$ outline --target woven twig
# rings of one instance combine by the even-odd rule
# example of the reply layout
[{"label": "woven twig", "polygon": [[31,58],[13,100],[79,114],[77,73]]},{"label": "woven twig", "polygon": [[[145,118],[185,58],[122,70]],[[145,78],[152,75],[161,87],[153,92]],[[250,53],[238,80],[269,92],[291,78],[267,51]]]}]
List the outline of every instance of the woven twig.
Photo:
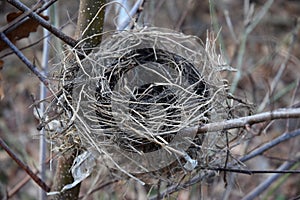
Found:
[{"label": "woven twig", "polygon": [[[67,128],[73,127],[74,131],[68,134],[81,146],[90,151],[108,167],[116,171],[120,171],[133,178],[145,179],[150,178],[165,179],[174,178],[178,172],[193,171],[197,165],[206,166],[219,166],[224,164],[226,156],[226,141],[221,134],[217,131],[208,135],[196,136],[197,131],[186,133],[181,130],[185,128],[196,126],[217,120],[222,120],[226,115],[225,101],[226,97],[226,86],[220,78],[219,73],[224,67],[219,56],[215,55],[214,40],[209,40],[206,49],[198,38],[163,29],[148,28],[143,30],[126,31],[111,35],[97,48],[82,61],[78,60],[75,79],[68,79],[70,72],[70,68],[62,73],[61,79],[63,91],[57,99],[60,104],[53,104],[51,110],[58,105],[64,110],[64,114],[49,123],[59,121]],[[66,136],[65,132],[59,133],[53,128],[51,134],[53,140],[61,144],[61,148],[69,147],[65,140]]]}]

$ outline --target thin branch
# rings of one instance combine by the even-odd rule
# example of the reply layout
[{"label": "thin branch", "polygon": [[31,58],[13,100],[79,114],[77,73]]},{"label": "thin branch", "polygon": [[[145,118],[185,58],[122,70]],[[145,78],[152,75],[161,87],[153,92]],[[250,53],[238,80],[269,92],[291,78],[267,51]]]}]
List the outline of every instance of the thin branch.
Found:
[{"label": "thin branch", "polygon": [[265,96],[263,100],[258,109],[259,112],[263,110],[266,106],[267,104],[270,100],[270,96],[273,95],[274,92],[288,65],[288,61],[289,62],[292,55],[292,52],[294,48],[297,43],[298,38],[298,34],[300,27],[298,23],[296,23],[294,28],[292,32],[292,35],[290,41],[288,45],[287,53],[282,62],[276,74],[276,75],[272,81],[270,88],[270,89]]},{"label": "thin branch", "polygon": [[[6,34],[7,34],[15,29],[20,26],[28,20],[31,19],[28,16],[29,12],[25,12],[23,13],[11,22],[10,23],[6,25],[1,27],[0,30]],[[43,7],[39,8],[41,6],[39,1],[30,11],[30,12],[37,11],[35,12],[39,14],[45,10],[57,1],[58,0],[50,0],[50,1],[46,3]]]},{"label": "thin branch", "polygon": [[235,43],[239,42],[238,41],[237,37],[234,30],[231,19],[229,15],[229,13],[228,9],[225,9],[223,12],[225,17],[226,23],[232,37]]},{"label": "thin branch", "polygon": [[299,118],[300,118],[300,108],[287,108],[285,109],[280,109],[268,112],[257,114],[250,116],[233,119],[219,122],[215,122],[207,124],[205,124],[199,127],[198,126],[187,128],[186,128],[182,131],[192,132],[197,131],[197,135],[198,134],[217,131],[226,130],[237,128],[244,128],[244,127],[249,125],[250,126],[254,124],[277,119]]},{"label": "thin branch", "polygon": [[[247,39],[249,35],[254,29],[262,19],[268,11],[271,6],[272,5],[274,0],[268,0],[261,9],[255,16],[252,20],[248,22],[248,19],[245,19],[245,29],[242,33],[241,37],[240,41],[241,40],[238,51],[237,66],[236,65],[237,71],[230,89],[230,93],[234,94],[235,91],[242,75],[242,70],[245,52],[246,52],[246,45]],[[247,9],[250,11],[247,13],[251,13],[251,9]]]},{"label": "thin branch", "polygon": [[[19,48],[20,51],[30,48],[38,44],[45,39],[44,38],[45,37],[40,38],[39,40],[35,41],[30,44]],[[6,50],[8,51],[0,56],[0,60],[3,59],[3,58],[13,54],[15,54],[15,52],[11,50]],[[47,37],[51,36],[49,35],[51,34],[47,35]]]},{"label": "thin branch", "polygon": [[[213,171],[212,171],[207,174],[203,175],[203,174],[196,175],[194,178],[187,182],[186,183],[173,185],[167,188],[167,189],[160,193],[160,196],[163,197],[164,197],[175,192],[176,192],[181,189],[186,188],[199,182],[203,180],[208,179],[215,176],[215,172]],[[155,194],[154,196],[149,198],[149,200],[157,200],[157,196]]]},{"label": "thin branch", "polygon": [[[44,37],[41,38],[35,41],[30,44],[19,48],[20,51],[21,49],[21,51],[26,49],[29,48],[30,48],[38,44],[44,40],[46,36],[47,37],[51,36],[51,34],[50,33]],[[0,60],[7,56],[14,54],[14,51],[9,51],[5,53],[4,52],[1,56],[0,54]],[[60,29],[64,28],[67,24],[68,23],[64,24],[58,28]],[[6,35],[7,31],[7,30],[5,30],[4,32]],[[22,23],[18,24],[18,26],[22,24],[23,22],[22,20]],[[54,1],[58,1],[56,0],[51,0]],[[44,10],[44,8],[41,9]],[[1,31],[2,29],[2,28],[0,29]]]},{"label": "thin branch", "polygon": [[135,14],[138,12],[139,8],[143,5],[144,1],[145,0],[137,0],[134,5],[131,9],[127,16],[122,20],[123,21],[118,24],[117,29],[119,31],[121,31],[127,28]]},{"label": "thin branch", "polygon": [[[289,133],[286,133],[276,138],[270,142],[257,149],[248,155],[245,156],[239,159],[239,161],[244,162],[251,159],[256,156],[261,154],[276,145],[289,139],[296,137],[300,135],[300,129],[298,129],[294,131]],[[179,190],[180,189],[193,185],[203,180],[208,177],[212,177],[215,176],[215,171],[217,170],[221,170],[223,171],[227,169],[220,169],[214,168],[216,169],[210,169],[214,171],[210,171],[206,174],[205,175],[201,174],[195,176],[191,179],[185,183],[174,186],[169,187],[161,193],[162,197],[175,192]],[[247,174],[251,174],[251,172],[256,173],[260,172],[258,171],[254,171],[248,170],[242,171],[238,169],[230,169],[229,167],[228,171],[238,172],[242,172]],[[283,174],[284,173],[294,172],[289,170],[287,171],[283,171],[288,168],[282,169],[278,168],[277,171],[273,171],[272,173],[281,173],[281,170]],[[299,158],[297,159],[285,162],[286,163],[292,163],[299,162]],[[232,163],[227,166],[230,167],[234,166],[234,163]],[[156,199],[156,197],[151,197],[153,198],[148,198],[151,199]],[[299,173],[298,171],[294,171],[295,173]]]},{"label": "thin branch", "polygon": [[3,32],[0,32],[0,37],[14,52],[21,60],[22,62],[26,64],[26,65],[39,79],[47,88],[48,86],[49,82],[45,79],[48,79],[37,70],[36,66],[33,65],[22,53],[7,37]]},{"label": "thin branch", "polygon": [[[23,12],[22,14],[17,17],[7,24],[1,27],[0,28],[0,32],[4,32],[6,34],[12,31],[22,24],[27,21],[29,12]],[[30,12],[34,12],[35,11],[42,6],[41,1],[40,1],[33,5],[32,7],[30,11]]]},{"label": "thin branch", "polygon": [[79,199],[83,199],[85,197],[89,196],[94,193],[110,185],[118,182],[120,180],[115,179],[117,180],[112,180],[105,183],[101,185],[89,192],[83,196],[79,197]]},{"label": "thin branch", "polygon": [[[300,170],[289,170],[285,169],[279,170],[281,169],[271,170],[248,170],[233,168],[208,168],[202,167],[199,169],[208,170],[220,171],[227,172],[231,172],[236,173],[249,175],[258,174],[285,174],[289,173],[294,174],[300,174]],[[299,162],[297,161],[286,161],[289,162]]]},{"label": "thin branch", "polygon": [[17,0],[7,0],[7,2],[8,2],[20,10],[24,12],[28,12],[28,16],[37,21],[45,28],[50,32],[59,38],[64,42],[70,46],[73,47],[75,47],[77,43],[77,41],[68,36],[61,31],[55,27],[53,26],[44,19],[37,14],[33,12],[27,7],[19,1]]},{"label": "thin branch", "polygon": [[[267,189],[271,184],[281,176],[282,175],[277,173],[269,177],[259,185],[253,190],[245,196],[242,200],[250,200],[254,199]],[[297,162],[299,162],[299,157],[298,160],[295,161],[285,162],[276,170],[280,171],[283,171],[290,168]]]},{"label": "thin branch", "polygon": [[55,3],[59,0],[48,0],[43,6],[42,8],[36,10],[38,11],[35,12],[40,13],[46,10],[51,6],[53,6],[51,5]]},{"label": "thin branch", "polygon": [[292,132],[286,133],[285,133],[276,138],[271,141],[267,143],[255,150],[243,157],[239,159],[241,162],[245,162],[259,155],[260,155],[267,150],[279,144],[280,143],[285,141],[291,138],[296,137],[300,135],[300,129],[298,129]]},{"label": "thin branch", "polygon": [[[46,166],[45,162],[47,153],[47,145],[45,129],[42,129],[40,132],[39,148],[40,170],[40,176],[42,180],[46,180]],[[50,34],[49,33],[46,29],[43,29],[43,34],[44,38],[43,43],[42,67],[42,73],[46,76],[47,76],[49,68],[48,64],[49,62],[50,47],[49,42],[50,44],[50,38],[46,36]],[[47,95],[47,89],[41,82],[40,85],[40,100],[46,99]],[[40,194],[39,199],[42,200],[46,200],[47,198],[45,191],[41,190],[40,189]],[[46,106],[44,102],[40,103],[40,109],[41,113],[45,113],[45,106]],[[48,9],[43,12],[45,15],[49,15],[50,11]]]},{"label": "thin branch", "polygon": [[8,146],[0,137],[0,145],[9,155],[25,172],[39,185],[44,191],[48,192],[50,191],[50,187],[37,176],[27,165],[20,160],[17,156]]},{"label": "thin branch", "polygon": [[[19,190],[23,188],[25,185],[26,184],[31,180],[31,177],[27,175],[27,176],[21,179],[12,189],[8,191],[7,197],[10,198],[14,196],[18,191],[19,193]],[[38,172],[36,169],[35,174],[39,173]]]},{"label": "thin branch", "polygon": [[[7,197],[9,198],[16,194],[19,190],[23,188],[25,184],[29,182],[31,179],[31,177],[27,174],[23,179],[18,181],[18,182],[12,189],[8,191]],[[45,163],[47,164],[57,155],[54,155],[48,158],[47,159]],[[39,172],[38,168],[33,171],[35,172],[33,173],[37,175]]]}]

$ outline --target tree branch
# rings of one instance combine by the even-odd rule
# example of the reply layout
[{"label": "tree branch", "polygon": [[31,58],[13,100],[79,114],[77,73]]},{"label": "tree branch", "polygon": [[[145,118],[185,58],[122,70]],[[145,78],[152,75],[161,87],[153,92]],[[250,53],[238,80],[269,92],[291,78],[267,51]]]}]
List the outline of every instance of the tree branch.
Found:
[{"label": "tree branch", "polygon": [[122,31],[127,28],[131,21],[134,16],[135,15],[139,12],[139,8],[146,2],[143,0],[137,0],[133,6],[132,7],[129,13],[125,13],[128,15],[122,16],[126,18],[122,19],[121,24],[120,22],[117,26],[117,30],[119,31]]},{"label": "tree branch", "polygon": [[45,191],[48,192],[50,191],[50,187],[37,176],[28,166],[19,159],[16,155],[7,145],[0,137],[0,145],[9,155],[28,175]]},{"label": "tree branch", "polygon": [[194,132],[197,131],[197,135],[198,134],[217,131],[226,130],[237,128],[242,128],[249,125],[250,126],[254,124],[277,119],[299,118],[300,118],[300,108],[287,108],[283,109],[280,109],[268,112],[266,112],[249,116],[234,119],[226,120],[228,121],[215,122],[207,124],[205,124],[199,127],[199,126],[192,127],[188,128],[186,128],[182,131]]},{"label": "tree branch", "polygon": [[292,132],[285,133],[276,138],[269,142],[256,149],[250,153],[239,159],[241,162],[245,162],[259,155],[260,155],[267,150],[279,144],[280,143],[285,141],[291,138],[296,137],[300,135],[300,129],[298,129]]},{"label": "tree branch", "polygon": [[[252,200],[259,196],[262,193],[275,181],[283,174],[278,174],[278,173],[269,177],[264,181],[260,184],[253,190],[245,196],[242,200]],[[299,157],[297,160],[284,162],[277,170],[279,171],[286,170],[290,168],[297,162],[299,162]]]},{"label": "tree branch", "polygon": [[39,22],[39,24],[45,28],[54,35],[61,39],[61,40],[67,44],[72,47],[74,47],[77,45],[77,41],[68,36],[61,31],[55,27],[53,26],[44,19],[37,14],[33,12],[27,7],[19,1],[17,0],[7,0],[7,2],[8,2],[20,10],[24,12],[28,12],[28,16],[35,20]]},{"label": "tree branch", "polygon": [[[286,133],[278,137],[264,145],[260,147],[248,155],[245,156],[239,159],[239,161],[244,162],[264,153],[264,152],[278,144],[283,142],[289,139],[296,137],[300,135],[300,129],[298,129],[292,132]],[[210,169],[214,171],[208,171],[208,173],[204,175],[199,173],[199,174],[195,176],[191,179],[184,183],[180,184],[174,186],[174,185],[169,187],[163,191],[161,193],[162,197],[175,192],[181,189],[186,188],[199,182],[205,179],[210,177],[214,177],[217,170]],[[289,166],[290,166],[296,162],[299,162],[299,157],[296,159],[285,163],[281,166],[286,166],[283,168],[278,168],[277,170],[280,174],[284,173],[282,171],[290,168]],[[234,170],[230,168],[231,167],[235,165],[233,162],[228,165],[229,169],[227,170],[233,172]],[[156,197],[154,196],[148,199],[152,200],[156,199]],[[248,170],[250,175],[251,174],[251,170]],[[276,174],[276,171],[272,172]],[[239,172],[239,169],[236,171]],[[288,164],[288,167],[286,167],[287,165]]]},{"label": "tree branch", "polygon": [[26,64],[26,65],[39,79],[48,89],[48,83],[47,78],[38,71],[36,67],[32,64],[31,63],[22,53],[7,37],[3,32],[0,32],[0,37],[13,51],[21,60],[22,62]]}]

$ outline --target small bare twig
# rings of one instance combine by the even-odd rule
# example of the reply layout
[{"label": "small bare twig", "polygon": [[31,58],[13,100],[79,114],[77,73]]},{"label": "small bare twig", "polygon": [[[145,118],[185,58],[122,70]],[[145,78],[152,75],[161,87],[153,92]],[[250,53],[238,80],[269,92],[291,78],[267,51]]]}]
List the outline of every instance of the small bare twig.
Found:
[{"label": "small bare twig", "polygon": [[[30,44],[23,47],[20,47],[19,49],[20,51],[33,47],[38,44],[45,39],[44,38],[45,37],[40,38],[39,40],[35,41]],[[13,54],[15,54],[15,52],[11,50],[7,50],[7,52],[4,52],[6,53],[0,55],[0,60],[3,59],[3,58]],[[47,38],[49,36],[48,34]]]},{"label": "small bare twig", "polygon": [[[0,28],[0,32],[4,32],[6,34],[10,32],[22,24],[27,21],[28,17],[28,14],[29,12],[24,12],[19,16],[17,17],[13,20],[7,24],[3,26]],[[42,6],[41,1],[37,2],[31,9],[30,12],[32,12],[36,11],[36,10]]]},{"label": "small bare twig", "polygon": [[[16,184],[12,189],[8,191],[8,198],[12,197],[15,194],[22,188],[23,188],[23,186],[31,180],[31,178],[27,173],[26,177],[25,177]],[[56,156],[54,155],[50,157],[46,160],[45,164],[46,163],[48,164],[50,161],[52,159]],[[39,172],[38,168],[37,170],[36,168],[34,171],[34,174],[38,174]]]},{"label": "small bare twig", "polygon": [[77,45],[77,41],[66,35],[61,31],[55,27],[53,26],[44,19],[37,14],[33,12],[27,7],[19,1],[17,0],[8,0],[6,1],[13,5],[20,10],[24,12],[28,12],[28,16],[37,21],[45,28],[54,35],[61,39],[61,40],[67,44],[72,47],[74,47]]},{"label": "small bare twig", "polygon": [[288,65],[288,63],[292,55],[292,52],[297,42],[296,42],[298,38],[298,34],[297,34],[300,28],[299,24],[296,24],[292,32],[292,35],[288,46],[287,53],[283,60],[277,73],[272,82],[270,86],[270,89],[265,96],[261,104],[258,109],[258,111],[262,111],[270,100],[270,97],[274,92],[282,76]]},{"label": "small bare twig", "polygon": [[253,158],[259,155],[260,155],[267,150],[279,144],[280,143],[289,139],[300,135],[300,131],[299,129],[292,132],[286,133],[285,133],[276,138],[271,141],[267,143],[255,150],[243,157],[239,159],[242,162],[244,162]]},{"label": "small bare twig", "polygon": [[226,22],[231,35],[235,43],[239,42],[238,41],[237,37],[234,30],[231,19],[229,15],[229,12],[226,8],[223,12],[225,17]]},{"label": "small bare twig", "polygon": [[32,179],[33,180],[45,191],[48,192],[50,191],[50,187],[37,176],[27,165],[20,160],[17,156],[7,145],[0,137],[0,145],[9,155],[25,172],[26,170],[26,172]]},{"label": "small bare twig", "polygon": [[0,32],[0,37],[14,52],[21,60],[22,62],[26,64],[26,65],[39,79],[46,87],[48,87],[48,83],[49,84],[46,77],[39,72],[36,67],[36,66],[33,65],[22,53],[7,37],[3,32]]},{"label": "small bare twig", "polygon": [[[242,76],[242,69],[244,58],[244,57],[246,50],[246,45],[247,39],[249,35],[254,29],[262,19],[265,15],[273,3],[274,0],[268,0],[257,14],[250,21],[248,17],[246,17],[245,22],[245,29],[242,34],[240,40],[240,44],[238,49],[237,66],[236,65],[237,71],[230,89],[230,93],[234,93],[237,87],[239,81]],[[249,11],[247,15],[247,16],[252,15],[252,10],[250,9],[248,9]]]},{"label": "small bare twig", "polygon": [[121,31],[125,29],[127,28],[125,27],[128,27],[134,16],[135,15],[139,12],[139,8],[144,4],[144,0],[138,0],[131,9],[129,13],[128,14],[125,19],[123,19],[121,23],[117,25],[117,30]]},{"label": "small bare twig", "polygon": [[140,17],[142,12],[144,9],[144,5],[146,1],[145,0],[141,0],[143,1],[141,2],[139,7],[137,11],[136,10],[135,18],[135,22],[131,28],[132,29],[134,29]]},{"label": "small bare twig", "polygon": [[[300,135],[300,129],[298,129],[294,131],[289,133],[286,133],[276,138],[270,142],[257,149],[251,153],[239,159],[242,162],[249,160],[258,155],[260,155],[264,152],[276,145],[287,140],[295,137]],[[161,196],[165,196],[167,195],[175,192],[182,188],[186,188],[187,187],[195,184],[203,180],[208,177],[213,177],[215,174],[215,170],[221,170],[223,171],[227,169],[214,168],[216,169],[211,169],[209,170],[213,170],[204,175],[202,174],[197,175],[185,183],[174,186],[169,187],[162,192],[161,191]],[[233,162],[227,166],[229,167],[228,171],[247,174],[258,173],[265,173],[269,172],[270,173],[276,173],[276,175],[284,173],[299,173],[299,170],[295,171],[287,170],[286,172],[285,170],[290,168],[290,166],[291,166],[297,162],[299,162],[299,158],[289,161],[285,162],[281,167],[274,171],[259,171],[251,170],[230,169],[230,167],[234,166]],[[156,199],[156,195],[155,197],[148,199]]]},{"label": "small bare twig", "polygon": [[[205,175],[201,174],[197,175],[192,179],[188,182],[181,184],[179,184],[173,185],[167,188],[167,189],[160,193],[160,196],[163,197],[165,196],[173,193],[176,192],[181,189],[186,188],[199,182],[205,179],[208,179],[215,176],[215,172],[213,171],[212,171]],[[149,200],[157,200],[157,196],[156,195],[154,196],[149,198]]]},{"label": "small bare twig", "polygon": [[51,6],[59,0],[48,0],[43,6],[42,8],[37,9],[37,13],[40,13],[46,10]]},{"label": "small bare twig", "polygon": [[[300,170],[289,170],[285,169],[281,170],[277,169],[278,170],[247,170],[243,169],[229,168],[208,168],[202,167],[199,169],[208,170],[220,171],[227,172],[231,172],[236,173],[249,175],[258,174],[268,174],[272,173],[279,174],[284,174],[288,173],[293,174],[300,174]],[[296,161],[286,161],[289,162],[298,162]],[[225,186],[226,186],[226,182],[224,181],[225,182]]]},{"label": "small bare twig", "polygon": [[79,197],[79,199],[83,199],[86,195],[88,196],[106,187],[110,185],[118,182],[120,180],[114,179],[116,180],[107,181],[109,182],[104,183],[91,191],[87,194],[84,196]]},{"label": "small bare twig", "polygon": [[[42,180],[46,180],[46,167],[45,163],[47,152],[47,147],[46,134],[44,129],[43,128],[40,132],[40,148],[39,152],[40,166],[40,176]],[[50,47],[49,43],[51,38],[47,37],[50,33],[45,29],[43,29],[43,34],[44,38],[43,45],[42,66],[42,73],[46,76],[48,75],[49,65],[48,66],[49,61]],[[47,89],[41,82],[40,85],[40,100],[46,99],[47,95]],[[46,192],[40,189],[40,195],[39,199],[42,200],[46,200],[47,198]],[[43,114],[45,112],[45,108],[46,106],[44,102],[40,103],[40,110]],[[49,15],[50,11],[49,9],[48,9],[43,12],[45,15]]]},{"label": "small bare twig", "polygon": [[[27,175],[26,177],[22,178],[23,179],[19,181],[12,189],[8,191],[7,197],[9,198],[15,195],[18,191],[24,187],[24,185],[28,183],[31,179],[31,177]],[[33,173],[37,174],[38,172],[37,170]]]},{"label": "small bare twig", "polygon": [[[0,31],[5,33],[6,34],[7,34],[23,24],[24,23],[29,19],[31,19],[28,16],[29,12],[25,12],[8,24],[0,28]],[[41,6],[41,2],[39,2],[29,11],[31,12],[36,11],[36,13],[40,14],[42,12],[52,5],[52,4],[56,2],[58,0],[50,0],[50,1],[46,3],[42,8]]]},{"label": "small bare twig", "polygon": [[[281,174],[277,173],[269,177],[259,185],[253,190],[245,196],[242,200],[250,200],[254,199],[267,189],[271,184],[281,176]],[[283,171],[290,168],[297,162],[299,162],[299,157],[298,160],[292,161],[288,161],[283,163],[277,170],[278,171]]]},{"label": "small bare twig", "polygon": [[157,186],[157,199],[160,199],[161,198],[160,194],[161,184],[161,180],[159,180]]}]

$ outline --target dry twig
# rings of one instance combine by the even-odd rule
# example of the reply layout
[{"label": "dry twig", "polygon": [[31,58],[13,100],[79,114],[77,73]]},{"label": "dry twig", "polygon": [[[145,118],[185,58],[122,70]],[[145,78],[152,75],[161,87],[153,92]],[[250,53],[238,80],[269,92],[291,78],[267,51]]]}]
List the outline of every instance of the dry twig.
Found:
[{"label": "dry twig", "polygon": [[287,108],[285,109],[280,109],[268,112],[260,113],[255,115],[238,118],[220,122],[216,122],[208,124],[205,124],[199,127],[186,128],[186,131],[192,131],[190,132],[197,130],[198,134],[207,132],[211,132],[223,130],[227,130],[237,128],[243,128],[247,126],[248,125],[250,126],[254,124],[277,119],[299,118],[300,118],[300,108]]},{"label": "dry twig", "polygon": [[0,145],[10,156],[25,172],[26,170],[26,172],[32,179],[33,180],[43,189],[44,189],[44,191],[48,192],[50,191],[50,187],[37,176],[27,165],[20,160],[17,156],[7,145],[0,137]]},{"label": "dry twig", "polygon": [[28,12],[28,16],[37,21],[45,28],[54,35],[61,39],[61,40],[67,44],[72,47],[74,47],[77,45],[77,41],[66,35],[61,31],[55,27],[53,26],[44,19],[34,12],[33,12],[27,7],[19,1],[17,0],[8,0],[6,1],[13,5],[20,10],[24,12]]},{"label": "dry twig", "polygon": [[0,32],[0,37],[14,52],[21,60],[22,62],[26,64],[26,65],[40,80],[46,87],[48,87],[48,83],[49,84],[46,77],[39,72],[36,67],[36,66],[33,65],[22,53],[6,36],[4,33]]}]

